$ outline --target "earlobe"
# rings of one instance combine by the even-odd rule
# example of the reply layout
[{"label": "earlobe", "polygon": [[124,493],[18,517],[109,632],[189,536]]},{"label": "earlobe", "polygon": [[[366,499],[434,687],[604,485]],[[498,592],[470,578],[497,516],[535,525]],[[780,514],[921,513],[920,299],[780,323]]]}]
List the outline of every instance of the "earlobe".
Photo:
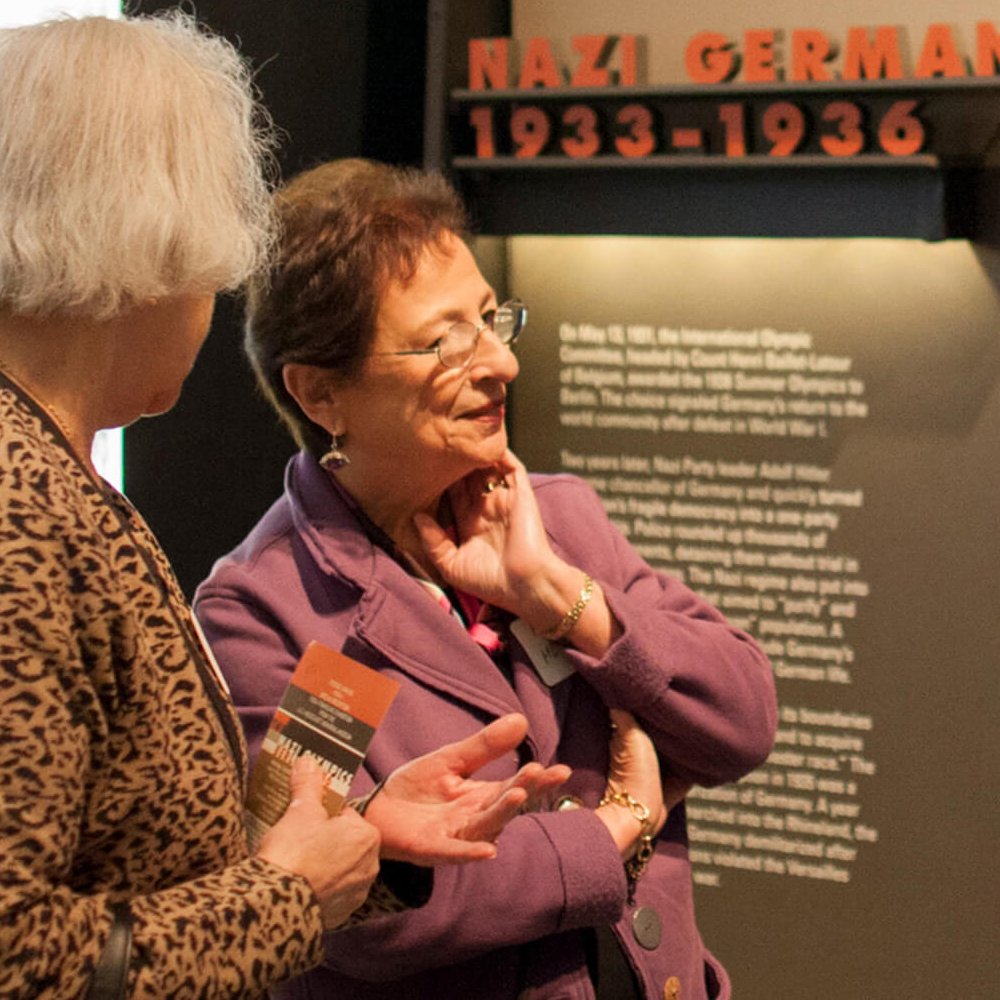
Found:
[{"label": "earlobe", "polygon": [[282,369],[282,378],[286,389],[296,402],[304,414],[314,423],[334,433],[344,433],[336,429],[340,421],[331,374],[329,370],[316,366],[297,363],[286,363]]}]

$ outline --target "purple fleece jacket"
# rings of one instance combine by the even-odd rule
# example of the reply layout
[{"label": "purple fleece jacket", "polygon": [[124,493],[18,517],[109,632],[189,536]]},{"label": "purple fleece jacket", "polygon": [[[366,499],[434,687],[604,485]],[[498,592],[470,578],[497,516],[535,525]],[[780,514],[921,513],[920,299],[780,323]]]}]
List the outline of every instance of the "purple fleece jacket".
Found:
[{"label": "purple fleece jacket", "polygon": [[[574,768],[566,790],[594,808],[603,793],[608,764],[609,707],[625,708],[639,718],[656,745],[663,773],[706,786],[736,780],[767,758],[776,728],[776,702],[771,668],[757,644],[676,579],[650,568],[609,521],[594,490],[572,475],[531,477],[550,542],[559,555],[593,575],[625,632],[599,661],[568,649],[573,674],[549,688],[520,644],[505,628],[513,678],[509,681],[455,619],[429,599],[424,588],[369,539],[316,460],[302,453],[288,463],[285,492],[237,549],[219,561],[196,595],[195,609],[233,693],[254,756],[299,655],[314,638],[400,682],[401,690],[374,738],[351,793],[360,795],[399,764],[471,733],[505,712],[522,711],[531,724],[520,754],[491,764],[484,777],[507,777],[529,758]],[[434,997],[443,1000],[594,997],[585,959],[585,928],[612,924],[649,998],[679,986],[684,1000],[731,996],[728,976],[702,943],[695,921],[683,804],[672,810],[630,908],[622,865],[612,840],[591,809],[535,812],[515,818],[498,840],[498,859],[436,869],[432,899],[423,907],[327,935],[324,964],[276,991],[283,998],[344,997],[365,1000]],[[663,930],[658,947],[643,948],[632,932],[632,916],[637,907],[652,907]]]}]

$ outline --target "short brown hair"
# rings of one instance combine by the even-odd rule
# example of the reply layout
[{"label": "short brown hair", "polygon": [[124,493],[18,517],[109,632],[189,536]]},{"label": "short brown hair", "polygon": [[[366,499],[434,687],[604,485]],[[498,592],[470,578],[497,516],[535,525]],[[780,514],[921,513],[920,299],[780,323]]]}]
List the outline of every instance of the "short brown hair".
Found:
[{"label": "short brown hair", "polygon": [[301,446],[319,455],[329,447],[329,434],[306,417],[284,387],[281,369],[289,362],[329,367],[340,378],[349,379],[357,374],[371,346],[383,291],[391,281],[408,282],[414,275],[424,248],[452,233],[464,239],[468,234],[466,214],[460,197],[441,175],[359,159],[331,161],[296,176],[275,197],[281,230],[278,248],[268,272],[258,275],[248,285],[244,347],[264,393]]}]

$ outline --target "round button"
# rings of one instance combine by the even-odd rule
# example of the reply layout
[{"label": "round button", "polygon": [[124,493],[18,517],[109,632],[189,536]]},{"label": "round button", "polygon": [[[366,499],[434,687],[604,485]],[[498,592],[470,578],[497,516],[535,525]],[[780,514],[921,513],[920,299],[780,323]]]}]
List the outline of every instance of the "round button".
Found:
[{"label": "round button", "polygon": [[681,985],[679,979],[675,976],[671,976],[665,981],[663,994],[665,1000],[680,1000],[681,994]]},{"label": "round button", "polygon": [[583,806],[583,803],[578,797],[570,795],[564,795],[557,800],[554,804],[553,809],[557,811],[562,811],[580,808]]},{"label": "round button", "polygon": [[656,912],[651,907],[646,906],[637,908],[632,917],[632,931],[635,939],[645,950],[654,950],[659,946],[662,936],[662,928],[660,920]]}]

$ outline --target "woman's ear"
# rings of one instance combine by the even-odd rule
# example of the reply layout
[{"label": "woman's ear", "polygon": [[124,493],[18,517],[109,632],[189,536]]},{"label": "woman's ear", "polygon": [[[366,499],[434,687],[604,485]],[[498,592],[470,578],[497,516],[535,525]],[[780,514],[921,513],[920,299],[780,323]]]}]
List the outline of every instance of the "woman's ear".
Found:
[{"label": "woman's ear", "polygon": [[331,433],[344,433],[339,427],[340,415],[336,401],[333,376],[329,369],[306,364],[288,363],[282,367],[282,377],[285,388],[308,418]]}]

